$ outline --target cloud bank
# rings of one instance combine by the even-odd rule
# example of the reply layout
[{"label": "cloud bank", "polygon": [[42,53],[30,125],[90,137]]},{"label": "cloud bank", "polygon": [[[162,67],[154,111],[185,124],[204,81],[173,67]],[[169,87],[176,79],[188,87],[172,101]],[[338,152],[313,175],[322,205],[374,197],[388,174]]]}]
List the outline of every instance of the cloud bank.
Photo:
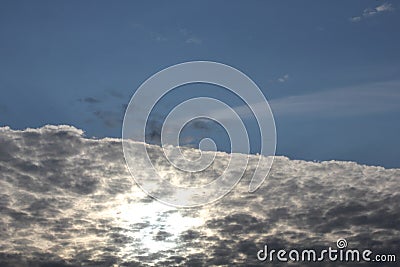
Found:
[{"label": "cloud bank", "polygon": [[[255,158],[250,156],[250,164],[241,182],[229,195],[212,205],[194,209],[177,209],[163,205],[148,197],[136,186],[126,168],[122,153],[121,140],[107,138],[98,140],[85,138],[82,131],[70,126],[46,126],[41,128],[18,131],[6,127],[0,128],[0,266],[199,266],[222,265],[239,266],[266,265],[257,261],[256,253],[265,243],[274,248],[302,248],[334,246],[334,242],[339,238],[346,238],[350,247],[371,249],[375,252],[397,253],[400,240],[400,170],[361,165],[351,162],[309,162],[276,157],[270,176],[256,193],[247,193],[249,179],[256,164]],[[155,161],[156,167],[167,171],[172,179],[182,179],[172,167],[163,165],[160,147],[148,145],[150,155]],[[223,164],[216,164],[205,176],[210,180],[221,171]],[[141,168],[140,159],[145,155],[137,155],[138,163],[135,175],[146,175],[146,170]],[[223,163],[228,154],[218,152],[217,163]],[[188,149],[184,152],[193,156],[199,151]]]}]

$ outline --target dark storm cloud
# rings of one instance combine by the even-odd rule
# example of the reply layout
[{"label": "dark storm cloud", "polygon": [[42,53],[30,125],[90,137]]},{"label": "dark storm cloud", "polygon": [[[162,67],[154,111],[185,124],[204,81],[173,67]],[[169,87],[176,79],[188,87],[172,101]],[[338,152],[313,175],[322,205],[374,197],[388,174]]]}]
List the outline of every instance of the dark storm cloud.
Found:
[{"label": "dark storm cloud", "polygon": [[[276,157],[270,176],[256,193],[251,194],[247,192],[249,180],[257,162],[255,157],[250,157],[250,164],[242,180],[234,190],[223,199],[211,205],[195,209],[176,209],[161,204],[146,196],[135,184],[125,166],[120,140],[108,138],[98,140],[85,138],[82,131],[70,126],[46,126],[42,128],[15,131],[6,127],[0,128],[0,266],[9,266],[199,266],[225,265],[234,266],[266,266],[257,261],[256,254],[266,242],[271,249],[312,248],[334,247],[337,238],[346,238],[352,248],[367,248],[378,252],[397,253],[400,240],[400,170],[360,165],[352,162],[342,162],[332,161],[319,163],[293,160],[283,157]],[[156,167],[167,174],[166,178],[183,183],[188,177],[177,171],[173,171],[162,156],[162,150],[157,146],[147,146]],[[206,177],[194,177],[207,180],[219,175],[227,161],[227,153],[217,153],[216,162],[205,171]],[[144,155],[135,154],[135,175],[149,176],[143,164]],[[183,153],[195,154],[196,150],[186,148]]]}]

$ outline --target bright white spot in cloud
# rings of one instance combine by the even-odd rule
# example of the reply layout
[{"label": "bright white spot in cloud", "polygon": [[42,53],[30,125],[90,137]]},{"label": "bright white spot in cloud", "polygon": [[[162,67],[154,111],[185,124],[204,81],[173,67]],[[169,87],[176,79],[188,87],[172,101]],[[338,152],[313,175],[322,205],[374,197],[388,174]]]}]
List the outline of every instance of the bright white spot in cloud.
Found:
[{"label": "bright white spot in cloud", "polygon": [[377,12],[391,11],[394,10],[394,9],[390,3],[385,3],[375,8]]}]

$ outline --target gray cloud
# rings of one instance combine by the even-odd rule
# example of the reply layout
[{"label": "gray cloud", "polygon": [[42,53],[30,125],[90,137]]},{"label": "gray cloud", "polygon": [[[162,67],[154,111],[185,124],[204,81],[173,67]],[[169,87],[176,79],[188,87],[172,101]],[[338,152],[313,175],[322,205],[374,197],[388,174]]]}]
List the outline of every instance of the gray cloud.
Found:
[{"label": "gray cloud", "polygon": [[199,118],[195,120],[191,123],[193,125],[194,129],[201,130],[209,130],[211,127],[211,121],[209,119],[205,119]]},{"label": "gray cloud", "polygon": [[98,99],[93,97],[85,97],[87,98],[80,99],[80,101],[85,102],[90,104],[94,104],[102,102]]},{"label": "gray cloud", "polygon": [[110,111],[106,110],[96,110],[98,111],[94,111],[93,113],[97,118],[101,120],[106,127],[111,128],[121,127],[123,118],[123,114],[122,114],[119,112]]},{"label": "gray cloud", "polygon": [[[116,90],[109,89],[105,91],[106,95],[101,96],[97,97],[87,97],[79,99],[79,101],[85,103],[92,114],[99,120],[108,128],[112,128],[121,127],[124,113],[128,104],[123,104],[119,103],[124,97],[122,93]],[[93,118],[89,118],[85,120],[88,122],[93,122],[94,120]],[[112,99],[109,99],[111,95]],[[118,108],[112,108],[116,106]]]},{"label": "gray cloud", "polygon": [[147,143],[156,144],[161,144],[161,136],[162,126],[162,122],[158,117],[156,118],[152,118],[147,121],[146,128],[145,140]]},{"label": "gray cloud", "polygon": [[[82,131],[70,126],[61,125],[16,131],[6,127],[0,128],[0,266],[163,266],[257,265],[266,266],[256,260],[256,253],[265,243],[274,248],[294,248],[335,246],[334,242],[340,237],[348,240],[350,246],[354,248],[368,248],[378,252],[397,253],[400,240],[400,169],[390,169],[361,165],[351,162],[330,161],[321,163],[292,160],[285,157],[276,157],[270,176],[256,193],[247,193],[248,183],[257,162],[255,157],[250,157],[250,163],[242,180],[233,191],[219,202],[198,209],[177,209],[163,205],[146,196],[135,184],[126,168],[119,139],[87,139]],[[167,165],[158,146],[147,146],[157,168],[170,175],[166,177],[180,181],[189,178]],[[227,161],[227,153],[217,153],[216,162],[197,178],[209,180],[221,173]],[[133,175],[148,176],[145,169],[141,168],[144,155],[136,154],[137,168]],[[188,155],[198,153],[193,149],[184,149]]]},{"label": "gray cloud", "polygon": [[123,93],[119,91],[115,90],[108,90],[108,93],[113,97],[120,99],[125,99],[125,97]]}]

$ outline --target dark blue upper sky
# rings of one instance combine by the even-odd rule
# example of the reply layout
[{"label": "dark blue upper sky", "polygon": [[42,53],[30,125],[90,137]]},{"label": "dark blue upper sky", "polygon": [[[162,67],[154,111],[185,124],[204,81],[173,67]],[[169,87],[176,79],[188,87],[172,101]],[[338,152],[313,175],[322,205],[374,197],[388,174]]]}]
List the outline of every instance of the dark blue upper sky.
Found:
[{"label": "dark blue upper sky", "polygon": [[318,160],[339,159],[389,167],[400,167],[400,103],[400,34],[400,4],[394,1],[361,1],[117,1],[2,1],[0,11],[0,124],[20,129],[48,124],[69,124],[84,129],[88,136],[121,136],[121,126],[124,110],[136,88],[151,75],[171,65],[191,60],[209,60],[228,64],[244,72],[255,81],[269,100],[275,116],[278,136],[277,154],[299,159]]}]

